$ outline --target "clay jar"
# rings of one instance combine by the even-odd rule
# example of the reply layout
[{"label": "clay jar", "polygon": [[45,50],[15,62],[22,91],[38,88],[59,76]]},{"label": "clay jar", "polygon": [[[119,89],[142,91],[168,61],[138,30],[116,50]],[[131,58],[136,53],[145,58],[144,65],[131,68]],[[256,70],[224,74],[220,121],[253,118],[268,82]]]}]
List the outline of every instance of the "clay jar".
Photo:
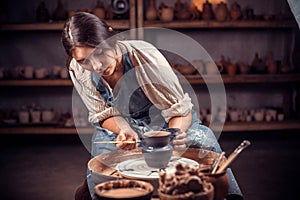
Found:
[{"label": "clay jar", "polygon": [[215,10],[215,16],[217,21],[225,21],[227,19],[228,15],[228,11],[227,4],[223,2],[220,2],[217,6]]},{"label": "clay jar", "polygon": [[36,10],[36,20],[39,22],[48,22],[50,18],[50,14],[49,13],[48,8],[47,8],[44,0],[42,0],[38,6],[38,8]]},{"label": "clay jar", "polygon": [[245,64],[247,63],[242,62],[238,62],[238,65],[240,74],[248,74],[250,69],[249,65]]},{"label": "clay jar", "polygon": [[53,111],[49,110],[44,110],[44,112],[43,110],[41,114],[42,116],[42,121],[45,122],[51,122],[53,120],[54,116],[54,115]]},{"label": "clay jar", "polygon": [[214,188],[214,200],[224,200],[227,195],[229,188],[229,178],[226,172],[227,171],[220,172],[222,173],[217,173],[213,174],[209,173],[209,168],[205,168],[201,169],[200,167],[199,171],[204,174],[204,179],[213,184]]},{"label": "clay jar", "polygon": [[163,7],[159,12],[159,17],[161,21],[165,22],[169,22],[173,20],[174,16],[174,12],[173,8],[169,7]]},{"label": "clay jar", "polygon": [[29,123],[29,112],[25,110],[22,110],[18,112],[19,121],[22,125],[23,124]]},{"label": "clay jar", "polygon": [[34,72],[35,76],[35,78],[40,79],[46,78],[46,77],[48,74],[48,69],[43,67],[39,67],[41,68],[36,68]]},{"label": "clay jar", "polygon": [[178,20],[185,20],[190,19],[191,15],[191,14],[188,9],[186,5],[185,4],[180,1],[182,0],[177,0],[175,3],[174,8],[175,6],[175,15]]},{"label": "clay jar", "polygon": [[238,2],[235,2],[231,5],[230,10],[230,15],[232,20],[236,20],[240,19],[240,18],[242,14],[241,9],[239,4],[236,3]]},{"label": "clay jar", "polygon": [[213,13],[212,4],[208,2],[210,1],[206,0],[206,1],[207,2],[203,3],[202,7],[203,5],[202,14],[202,18],[205,20],[209,20],[213,18]]},{"label": "clay jar", "polygon": [[157,10],[155,6],[155,0],[150,0],[149,5],[146,11],[146,19],[149,20],[156,20],[157,16]]},{"label": "clay jar", "polygon": [[144,133],[142,140],[142,154],[144,158],[146,163],[149,167],[156,168],[166,168],[171,158],[172,154],[173,148],[170,141],[171,141],[171,133],[166,131],[151,131]]},{"label": "clay jar", "polygon": [[228,63],[226,66],[226,70],[229,76],[230,74],[232,76],[236,74],[237,69],[237,65],[232,63]]},{"label": "clay jar", "polygon": [[32,79],[33,77],[34,72],[34,68],[31,66],[25,66],[20,72],[22,77],[23,77],[27,79]]},{"label": "clay jar", "polygon": [[277,65],[272,52],[269,52],[267,58],[266,62],[267,70],[269,74],[276,74],[277,72]]}]

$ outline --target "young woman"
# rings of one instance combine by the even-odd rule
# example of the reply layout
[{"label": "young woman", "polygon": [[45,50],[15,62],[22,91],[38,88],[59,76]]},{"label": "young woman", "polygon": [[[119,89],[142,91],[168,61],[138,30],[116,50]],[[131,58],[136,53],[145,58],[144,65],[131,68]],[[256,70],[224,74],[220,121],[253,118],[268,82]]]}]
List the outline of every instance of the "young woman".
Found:
[{"label": "young woman", "polygon": [[[175,150],[183,150],[190,146],[221,152],[221,149],[214,135],[210,129],[202,125],[195,112],[189,94],[184,93],[177,77],[164,56],[152,44],[139,40],[121,40],[112,28],[92,14],[81,12],[69,18],[65,24],[62,36],[62,42],[69,57],[67,66],[74,86],[81,97],[89,112],[89,121],[94,125],[95,129],[92,139],[92,157],[120,148],[129,150],[136,148],[136,144],[129,144],[124,141],[137,141],[149,128],[178,128],[182,131],[173,141]],[[231,180],[230,194],[241,197],[241,192],[230,170],[227,170]],[[92,199],[97,199],[94,194],[93,183],[88,172],[87,181]],[[109,144],[95,144],[94,141],[116,141],[121,141],[117,145]]]}]

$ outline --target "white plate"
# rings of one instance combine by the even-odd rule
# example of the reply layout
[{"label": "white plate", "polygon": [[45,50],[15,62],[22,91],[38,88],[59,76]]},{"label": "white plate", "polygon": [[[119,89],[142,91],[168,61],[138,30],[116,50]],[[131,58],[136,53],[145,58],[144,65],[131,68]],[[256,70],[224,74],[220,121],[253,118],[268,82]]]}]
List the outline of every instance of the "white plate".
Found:
[{"label": "white plate", "polygon": [[[155,168],[148,167],[143,157],[141,158],[137,158],[124,161],[116,165],[115,169],[124,177],[128,178],[149,179],[158,179],[159,177],[159,169]],[[170,171],[175,170],[175,166],[179,163],[180,163],[193,165],[197,167],[200,165],[195,161],[187,158],[179,157],[172,157],[169,163],[167,168],[165,170],[169,172]]]}]

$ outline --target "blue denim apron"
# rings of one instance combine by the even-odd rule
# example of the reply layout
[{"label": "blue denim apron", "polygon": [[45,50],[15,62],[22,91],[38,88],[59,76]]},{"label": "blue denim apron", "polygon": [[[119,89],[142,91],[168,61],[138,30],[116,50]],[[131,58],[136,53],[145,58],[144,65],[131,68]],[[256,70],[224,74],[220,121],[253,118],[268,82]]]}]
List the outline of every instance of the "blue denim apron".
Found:
[{"label": "blue denim apron", "polygon": [[[123,56],[124,76],[122,77],[121,84],[117,85],[112,94],[102,81],[100,77],[94,73],[93,76],[93,80],[96,85],[97,89],[104,99],[106,103],[117,108],[122,115],[138,134],[140,138],[143,133],[148,131],[150,126],[151,129],[164,128],[168,127],[168,123],[165,123],[160,111],[154,106],[141,89],[137,81],[135,73],[135,69],[129,57],[121,46],[119,46],[122,52]],[[186,132],[187,134],[187,146],[197,148],[215,151],[216,152],[221,153],[222,151],[213,132],[207,127],[202,125],[200,120],[199,120],[195,111],[193,109],[192,114],[192,124]],[[117,136],[115,133],[103,128],[98,124],[94,124],[95,130],[92,139],[92,145],[91,156],[94,157],[98,155],[118,149],[114,144],[95,144],[94,141],[115,141]],[[236,194],[241,196],[241,192],[237,183],[230,169],[228,169],[227,172],[230,179],[230,185],[229,194]],[[91,179],[91,175],[89,170],[87,170],[87,180],[91,196],[93,200],[97,200],[94,191],[94,184]]]}]

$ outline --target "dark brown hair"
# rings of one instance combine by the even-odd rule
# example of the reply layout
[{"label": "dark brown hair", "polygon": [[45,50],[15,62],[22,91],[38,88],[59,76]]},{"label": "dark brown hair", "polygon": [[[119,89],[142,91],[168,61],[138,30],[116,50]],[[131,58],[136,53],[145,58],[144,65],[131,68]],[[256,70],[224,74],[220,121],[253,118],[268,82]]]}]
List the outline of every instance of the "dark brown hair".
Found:
[{"label": "dark brown hair", "polygon": [[[69,18],[66,22],[63,29],[61,40],[64,47],[69,57],[67,63],[67,67],[71,59],[72,51],[76,46],[89,46],[94,48],[101,44],[101,48],[106,49],[110,49],[114,48],[117,39],[113,36],[117,33],[113,29],[102,20],[96,16],[92,14],[85,12],[78,12]],[[114,39],[108,39],[112,37]]]}]

